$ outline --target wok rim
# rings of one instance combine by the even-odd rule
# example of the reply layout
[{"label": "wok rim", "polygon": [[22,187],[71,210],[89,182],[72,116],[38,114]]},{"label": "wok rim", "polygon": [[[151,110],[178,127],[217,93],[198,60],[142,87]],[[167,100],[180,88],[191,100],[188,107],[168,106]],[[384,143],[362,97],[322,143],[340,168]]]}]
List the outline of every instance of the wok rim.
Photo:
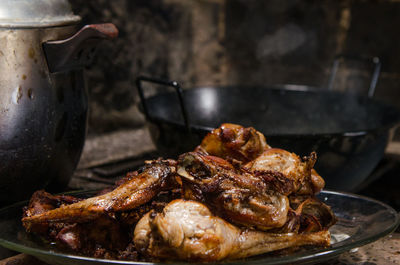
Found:
[{"label": "wok rim", "polygon": [[[309,138],[318,137],[328,137],[326,138],[335,137],[361,137],[373,133],[377,133],[389,130],[397,125],[400,125],[400,109],[392,105],[386,103],[374,98],[369,98],[365,96],[349,92],[333,91],[311,86],[285,84],[280,85],[262,86],[258,85],[250,86],[239,85],[235,86],[231,85],[223,86],[197,86],[184,90],[182,94],[191,93],[204,89],[226,89],[233,88],[238,89],[259,88],[263,88],[279,92],[280,91],[290,93],[302,93],[325,94],[332,94],[337,96],[346,95],[361,100],[365,100],[377,106],[381,109],[386,109],[386,111],[390,111],[392,117],[389,121],[381,126],[359,130],[351,130],[339,132],[337,131],[332,132],[312,133],[262,133],[267,137]],[[187,130],[187,129],[183,121],[172,120],[153,116],[154,117],[146,117],[147,120],[156,124],[165,123],[177,127],[182,130]],[[217,127],[207,126],[190,123],[190,114],[189,119],[190,131],[208,133]],[[168,92],[166,93],[160,93],[152,96],[146,99],[147,102],[166,95],[167,94],[174,94],[174,92]],[[287,87],[284,90],[283,87]]]}]

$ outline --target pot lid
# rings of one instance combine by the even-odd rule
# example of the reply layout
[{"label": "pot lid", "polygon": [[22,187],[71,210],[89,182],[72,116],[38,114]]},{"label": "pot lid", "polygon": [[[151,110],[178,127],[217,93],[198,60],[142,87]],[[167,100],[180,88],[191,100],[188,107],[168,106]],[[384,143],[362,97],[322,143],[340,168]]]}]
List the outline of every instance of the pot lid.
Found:
[{"label": "pot lid", "polygon": [[78,23],[81,19],[80,17],[73,14],[70,4],[67,0],[0,0],[0,27],[23,28],[31,28],[44,27],[61,26]]}]

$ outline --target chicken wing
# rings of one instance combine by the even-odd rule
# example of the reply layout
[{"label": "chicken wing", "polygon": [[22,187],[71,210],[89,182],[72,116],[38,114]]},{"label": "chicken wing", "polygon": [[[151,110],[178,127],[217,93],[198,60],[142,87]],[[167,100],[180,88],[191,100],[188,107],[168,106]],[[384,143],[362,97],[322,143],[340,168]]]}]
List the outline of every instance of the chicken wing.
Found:
[{"label": "chicken wing", "polygon": [[147,214],[140,220],[135,229],[134,234],[134,242],[138,251],[148,256],[171,260],[206,261],[216,261],[224,259],[232,259],[243,258],[268,252],[297,246],[310,245],[328,246],[330,242],[330,235],[327,230],[314,233],[300,234],[290,233],[276,234],[238,228],[218,217],[214,216],[206,206],[198,202],[179,199],[171,202],[165,207],[161,213],[152,212]]},{"label": "chicken wing", "polygon": [[72,204],[62,206],[58,208],[29,216],[25,216],[22,220],[25,227],[29,227],[33,224],[51,222],[86,222],[95,219],[104,214],[111,214],[118,211],[124,211],[135,208],[147,202],[160,192],[165,185],[171,180],[170,175],[176,171],[174,161],[166,160],[157,160],[147,164],[143,169],[141,173],[137,174],[131,173],[120,186],[110,192],[102,195],[89,198]]}]

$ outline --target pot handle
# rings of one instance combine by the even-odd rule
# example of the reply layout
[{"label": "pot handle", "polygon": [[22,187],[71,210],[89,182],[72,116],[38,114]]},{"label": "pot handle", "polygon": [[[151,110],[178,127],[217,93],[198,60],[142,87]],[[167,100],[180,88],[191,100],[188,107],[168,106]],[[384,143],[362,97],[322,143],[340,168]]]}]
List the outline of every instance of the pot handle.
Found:
[{"label": "pot handle", "polygon": [[136,84],[138,91],[139,96],[142,104],[144,114],[149,121],[154,121],[149,112],[147,105],[146,100],[144,96],[142,85],[142,82],[148,82],[166,86],[173,87],[175,90],[177,94],[179,101],[181,113],[183,118],[184,124],[187,130],[190,132],[190,126],[187,111],[183,97],[183,92],[181,87],[178,82],[174,81],[166,81],[161,79],[155,78],[151,78],[143,76],[139,76],[136,80]]},{"label": "pot handle", "polygon": [[381,62],[379,58],[379,57],[357,56],[353,55],[339,54],[340,55],[336,55],[333,64],[329,79],[328,86],[328,90],[332,90],[338,69],[339,68],[340,60],[344,60],[348,59],[352,60],[361,61],[371,62],[374,66],[369,88],[368,91],[368,97],[371,98],[373,97],[380,73],[381,67]]},{"label": "pot handle", "polygon": [[63,40],[56,40],[44,42],[43,47],[49,70],[52,73],[66,71],[81,68],[90,64],[93,60],[98,42],[103,39],[115,39],[118,35],[118,30],[114,24],[110,23],[105,23],[103,24],[98,24],[86,25],[70,38]]}]

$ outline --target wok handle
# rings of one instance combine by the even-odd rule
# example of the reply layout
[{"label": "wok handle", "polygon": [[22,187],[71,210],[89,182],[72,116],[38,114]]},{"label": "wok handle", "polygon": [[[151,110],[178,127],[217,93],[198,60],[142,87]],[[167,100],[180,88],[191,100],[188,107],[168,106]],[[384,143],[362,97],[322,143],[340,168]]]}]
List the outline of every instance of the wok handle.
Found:
[{"label": "wok handle", "polygon": [[160,79],[156,78],[152,78],[143,76],[139,76],[136,80],[136,84],[143,109],[145,115],[148,120],[152,121],[154,120],[151,116],[148,109],[145,97],[144,96],[143,90],[142,83],[145,82],[153,83],[170,87],[174,88],[177,94],[179,101],[181,113],[183,118],[184,124],[187,130],[190,131],[190,126],[186,107],[183,98],[183,92],[181,87],[178,82],[174,81],[167,81]]},{"label": "wok handle", "polygon": [[381,62],[379,58],[377,57],[355,56],[340,54],[335,57],[332,68],[331,73],[329,80],[328,86],[328,90],[332,90],[341,59],[347,59],[372,62],[374,66],[374,68],[370,84],[368,91],[368,98],[372,98],[375,92],[376,87],[380,73],[381,67]]}]

